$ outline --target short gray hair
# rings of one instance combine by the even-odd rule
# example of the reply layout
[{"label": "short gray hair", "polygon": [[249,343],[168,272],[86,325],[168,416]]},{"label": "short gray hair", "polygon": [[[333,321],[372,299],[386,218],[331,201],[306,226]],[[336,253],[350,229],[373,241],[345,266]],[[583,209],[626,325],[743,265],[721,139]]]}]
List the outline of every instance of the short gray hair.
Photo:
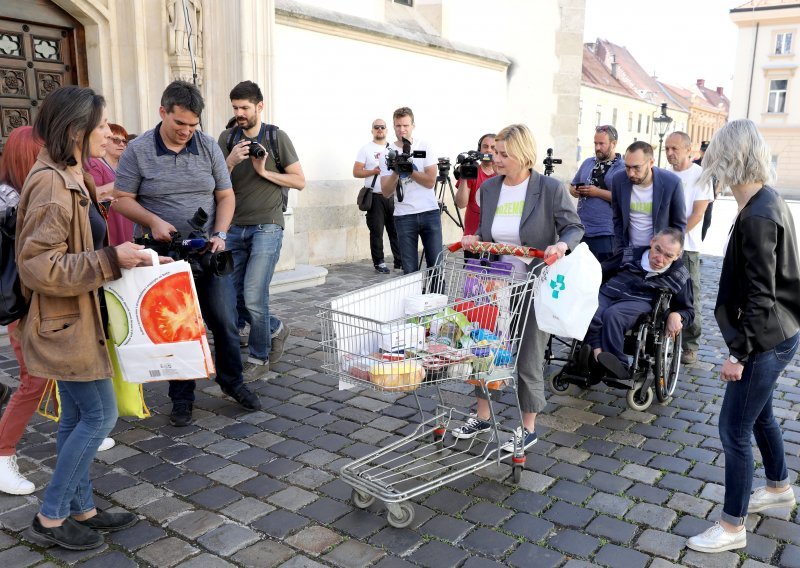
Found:
[{"label": "short gray hair", "polygon": [[670,137],[675,136],[679,137],[684,146],[688,148],[691,147],[692,143],[691,137],[686,133],[682,131],[675,131],[667,135],[667,140]]},{"label": "short gray hair", "polygon": [[764,138],[752,121],[745,119],[730,121],[714,135],[704,155],[702,166],[704,170],[699,182],[702,185],[710,183],[714,177],[722,187],[753,183],[769,183],[774,179],[771,152]]}]

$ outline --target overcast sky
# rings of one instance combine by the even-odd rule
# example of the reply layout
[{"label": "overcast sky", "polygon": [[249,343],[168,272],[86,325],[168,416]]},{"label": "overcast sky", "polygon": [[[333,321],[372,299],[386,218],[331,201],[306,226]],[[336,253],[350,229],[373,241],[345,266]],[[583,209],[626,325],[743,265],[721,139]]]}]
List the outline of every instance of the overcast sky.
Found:
[{"label": "overcast sky", "polygon": [[730,20],[730,9],[744,4],[746,0],[672,0],[657,2],[637,0],[586,0],[586,15],[584,41],[590,42],[600,38],[626,47],[648,73],[657,75],[658,79],[677,86],[689,87],[702,77],[709,88],[724,87],[726,95],[731,93],[737,37],[737,28]]}]

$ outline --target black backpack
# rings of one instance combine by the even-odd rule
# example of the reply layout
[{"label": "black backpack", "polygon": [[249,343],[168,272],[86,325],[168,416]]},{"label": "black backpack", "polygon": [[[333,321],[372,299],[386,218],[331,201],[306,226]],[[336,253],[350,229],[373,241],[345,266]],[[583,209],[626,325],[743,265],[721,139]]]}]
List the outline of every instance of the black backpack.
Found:
[{"label": "black backpack", "polygon": [[[275,125],[262,123],[261,129],[257,138],[257,142],[263,146],[264,136],[266,135],[270,152],[275,162],[278,172],[282,174],[285,173],[280,157],[277,140],[277,132],[280,128]],[[230,154],[231,149],[242,139],[243,130],[240,126],[233,127],[227,139],[227,149]],[[281,187],[282,197],[282,211],[286,212],[288,205],[289,188]]]},{"label": "black backpack", "polygon": [[28,312],[28,303],[21,291],[20,282],[15,255],[15,238],[17,211],[17,207],[8,207],[0,222],[0,325],[7,325],[19,319]]}]

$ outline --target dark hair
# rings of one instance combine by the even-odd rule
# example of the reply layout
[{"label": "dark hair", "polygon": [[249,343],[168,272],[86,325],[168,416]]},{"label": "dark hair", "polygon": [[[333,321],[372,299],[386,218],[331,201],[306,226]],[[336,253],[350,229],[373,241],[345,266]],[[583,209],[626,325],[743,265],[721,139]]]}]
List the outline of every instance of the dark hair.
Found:
[{"label": "dark hair", "polygon": [[400,107],[394,111],[393,116],[393,121],[400,118],[407,116],[411,117],[412,124],[414,124],[414,115],[412,110],[408,107]]},{"label": "dark hair", "polygon": [[668,227],[661,230],[654,235],[654,239],[664,236],[670,237],[672,241],[678,243],[683,250],[684,243],[684,239],[685,235],[682,231],[676,228],[672,227]]},{"label": "dark hair", "polygon": [[103,97],[95,93],[92,89],[73,86],[66,86],[57,89],[47,96],[41,106],[33,128],[43,143],[54,163],[71,166],[79,163],[74,156],[79,134],[83,136],[81,146],[81,164],[89,160],[89,139],[92,132],[101,122],[105,101]]},{"label": "dark hair", "polygon": [[247,100],[255,105],[263,101],[264,99],[262,92],[257,84],[249,80],[238,83],[231,91],[229,96],[230,100]]},{"label": "dark hair", "polygon": [[493,138],[497,138],[495,133],[487,133],[483,135],[479,138],[479,139],[477,147],[477,151],[479,151],[480,153],[481,146],[485,138],[489,137]]},{"label": "dark hair", "polygon": [[646,157],[652,158],[654,154],[653,147],[649,143],[642,141],[635,141],[627,148],[626,153],[632,153],[638,151],[642,151]]},{"label": "dark hair", "polygon": [[595,132],[598,133],[605,133],[608,135],[609,141],[618,141],[618,133],[615,127],[611,125],[601,125],[596,127]]},{"label": "dark hair", "polygon": [[201,94],[196,86],[185,81],[172,81],[166,88],[162,94],[161,101],[161,105],[167,113],[172,112],[175,106],[180,106],[200,117],[204,108],[204,102]]}]

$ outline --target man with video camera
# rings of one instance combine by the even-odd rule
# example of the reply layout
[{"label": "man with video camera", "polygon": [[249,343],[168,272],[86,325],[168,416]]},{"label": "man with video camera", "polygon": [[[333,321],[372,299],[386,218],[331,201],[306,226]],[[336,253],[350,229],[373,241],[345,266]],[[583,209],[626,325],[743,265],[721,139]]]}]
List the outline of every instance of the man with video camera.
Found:
[{"label": "man with video camera", "polygon": [[218,141],[226,160],[236,198],[236,206],[228,236],[227,244],[234,257],[234,281],[237,298],[238,328],[243,328],[246,322],[251,325],[248,340],[249,356],[244,365],[245,381],[259,379],[269,372],[269,363],[277,363],[283,353],[285,342],[290,332],[288,325],[269,312],[269,288],[281,251],[284,228],[284,188],[304,189],[305,177],[293,145],[287,134],[275,126],[262,123],[261,116],[264,106],[264,97],[258,85],[251,81],[242,81],[231,90],[230,97],[236,125],[222,132]]},{"label": "man with video camera", "polygon": [[[136,223],[136,237],[147,236],[168,246],[177,231],[184,237],[197,230],[193,225],[203,221],[197,209],[202,209],[207,215],[206,233],[213,231],[204,255],[217,254],[225,251],[226,233],[234,213],[235,199],[224,157],[216,141],[206,134],[196,131],[204,105],[202,97],[196,86],[184,81],[173,81],[163,92],[159,111],[162,121],[151,130],[137,137],[121,156],[114,188],[115,209]],[[203,318],[213,334],[215,350],[216,381],[224,392],[249,411],[261,410],[261,402],[243,383],[238,331],[236,325],[235,294],[230,274],[224,274],[225,262],[220,270],[204,270],[195,273],[195,282]],[[173,403],[169,421],[175,426],[188,426],[191,422],[194,398],[195,380],[170,382],[169,395]]]},{"label": "man with video camera", "polygon": [[[477,192],[484,181],[497,175],[492,162],[495,154],[495,133],[487,133],[480,137],[476,155],[480,160],[480,166],[477,170],[477,178],[466,178],[459,175],[459,169],[455,169],[457,180],[456,185],[457,191],[455,197],[455,203],[458,208],[466,208],[464,220],[464,235],[471,235],[476,233],[479,227],[480,209],[476,199]],[[465,258],[479,258],[480,254],[465,250],[463,253]]]},{"label": "man with video camera", "polygon": [[417,255],[419,238],[421,238],[427,267],[433,267],[443,247],[440,209],[434,190],[438,170],[436,157],[424,141],[412,137],[415,126],[412,109],[402,106],[393,112],[393,125],[397,139],[389,148],[386,159],[381,165],[381,190],[385,197],[395,196],[394,216],[404,274],[417,271],[419,267]]}]

